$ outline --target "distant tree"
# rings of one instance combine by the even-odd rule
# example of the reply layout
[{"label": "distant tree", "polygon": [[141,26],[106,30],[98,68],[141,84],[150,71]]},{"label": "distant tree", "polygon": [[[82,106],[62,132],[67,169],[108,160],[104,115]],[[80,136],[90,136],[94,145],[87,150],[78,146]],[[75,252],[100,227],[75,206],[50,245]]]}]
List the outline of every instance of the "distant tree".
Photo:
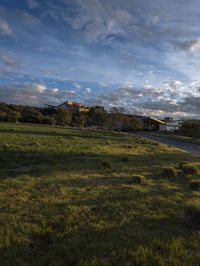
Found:
[{"label": "distant tree", "polygon": [[25,108],[22,113],[22,117],[21,117],[20,121],[24,123],[42,123],[42,119],[43,117],[42,115],[37,109],[33,108]]},{"label": "distant tree", "polygon": [[124,121],[122,128],[122,131],[135,131],[141,129],[142,129],[143,124],[141,119],[136,116],[126,115],[125,114]]},{"label": "distant tree", "polygon": [[61,108],[57,110],[57,115],[56,113],[55,117],[57,124],[62,125],[67,125],[71,124],[73,115],[72,111],[63,109],[64,108]]},{"label": "distant tree", "polygon": [[200,138],[200,120],[187,120],[185,121],[184,121],[180,129],[180,133],[181,133],[187,136],[195,138]]},{"label": "distant tree", "polygon": [[74,113],[73,119],[73,123],[78,126],[84,127],[86,126],[88,121],[88,117],[87,114],[79,113]]},{"label": "distant tree", "polygon": [[40,111],[44,116],[49,116],[49,117],[57,114],[57,110],[55,108],[51,107],[46,107],[44,108],[40,108],[39,112]]},{"label": "distant tree", "polygon": [[124,108],[120,108],[114,107],[110,110],[108,121],[108,127],[112,130],[121,131],[123,127],[123,126],[126,122],[126,116],[124,114],[124,110],[125,112]]},{"label": "distant tree", "polygon": [[56,120],[54,116],[43,116],[42,119],[42,124],[55,125],[56,124]]},{"label": "distant tree", "polygon": [[18,122],[21,116],[21,113],[19,112],[8,109],[3,111],[0,110],[0,121],[7,122]]},{"label": "distant tree", "polygon": [[108,114],[104,108],[99,106],[96,106],[91,108],[89,114],[88,114],[90,118],[90,123],[93,125],[101,126],[105,126],[108,119]]}]

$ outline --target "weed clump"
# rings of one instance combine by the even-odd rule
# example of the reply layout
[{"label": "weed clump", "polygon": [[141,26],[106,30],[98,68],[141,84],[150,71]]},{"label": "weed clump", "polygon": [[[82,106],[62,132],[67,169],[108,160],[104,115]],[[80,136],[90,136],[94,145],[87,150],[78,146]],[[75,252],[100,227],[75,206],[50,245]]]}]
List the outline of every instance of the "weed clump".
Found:
[{"label": "weed clump", "polygon": [[183,169],[183,168],[187,163],[188,165],[188,161],[181,161],[179,165],[179,168],[182,169]]},{"label": "weed clump", "polygon": [[190,201],[186,204],[185,209],[184,211],[186,220],[190,221],[192,224],[196,223],[198,225],[200,222],[200,201],[198,200],[192,200]]},{"label": "weed clump", "polygon": [[4,144],[3,147],[3,149],[7,149],[11,147],[10,146],[9,144]]},{"label": "weed clump", "polygon": [[197,175],[198,174],[198,170],[196,166],[190,165],[183,165],[182,170],[183,173],[186,174]]},{"label": "weed clump", "polygon": [[138,184],[144,184],[145,180],[145,177],[141,175],[136,175],[132,177],[132,182]]},{"label": "weed clump", "polygon": [[175,179],[177,176],[177,172],[175,168],[171,167],[164,167],[162,171],[162,175],[167,178],[171,179]]},{"label": "weed clump", "polygon": [[122,157],[121,160],[123,162],[129,162],[129,158],[125,157]]},{"label": "weed clump", "polygon": [[157,142],[153,142],[152,145],[158,146],[161,145]]},{"label": "weed clump", "polygon": [[127,145],[126,147],[129,149],[133,148],[132,147],[132,145]]},{"label": "weed clump", "polygon": [[101,163],[101,167],[105,169],[107,169],[111,168],[111,166],[109,162],[105,161],[104,161],[102,162]]},{"label": "weed clump", "polygon": [[194,180],[190,182],[190,189],[195,191],[199,191],[200,189],[200,181],[194,181]]}]

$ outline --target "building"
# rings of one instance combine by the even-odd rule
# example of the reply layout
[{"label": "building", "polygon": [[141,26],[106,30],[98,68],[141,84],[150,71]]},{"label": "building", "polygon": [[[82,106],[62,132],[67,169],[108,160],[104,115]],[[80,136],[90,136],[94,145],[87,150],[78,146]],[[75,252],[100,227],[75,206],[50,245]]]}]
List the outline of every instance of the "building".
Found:
[{"label": "building", "polygon": [[71,101],[67,101],[53,108],[57,109],[62,108],[64,109],[73,111],[82,113],[86,113],[90,111],[90,108],[83,105],[84,104],[72,102]]},{"label": "building", "polygon": [[173,120],[173,118],[171,119],[165,118],[166,124],[166,131],[169,132],[174,132],[179,130],[183,122],[184,121],[178,120]]},{"label": "building", "polygon": [[159,119],[152,117],[144,117],[142,118],[143,124],[143,128],[144,130],[155,131],[165,131],[166,129],[166,125],[165,121],[163,121]]}]

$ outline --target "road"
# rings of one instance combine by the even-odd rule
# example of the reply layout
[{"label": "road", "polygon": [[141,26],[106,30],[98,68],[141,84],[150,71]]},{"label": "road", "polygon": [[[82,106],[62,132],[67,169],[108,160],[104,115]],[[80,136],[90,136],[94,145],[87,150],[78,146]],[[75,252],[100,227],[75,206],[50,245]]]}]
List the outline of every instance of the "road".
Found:
[{"label": "road", "polygon": [[164,144],[170,145],[175,147],[186,151],[196,156],[200,156],[200,144],[196,144],[188,141],[176,140],[169,137],[154,136],[147,133],[136,133],[136,135],[156,141],[157,141]]}]

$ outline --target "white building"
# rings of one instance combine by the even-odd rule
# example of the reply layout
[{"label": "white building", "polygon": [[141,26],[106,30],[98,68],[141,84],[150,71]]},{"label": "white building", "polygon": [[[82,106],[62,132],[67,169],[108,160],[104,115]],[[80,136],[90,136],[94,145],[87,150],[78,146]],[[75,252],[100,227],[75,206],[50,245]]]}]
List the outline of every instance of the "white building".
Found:
[{"label": "white building", "polygon": [[166,131],[169,132],[173,132],[179,130],[182,124],[182,121],[180,120],[168,120],[170,121],[166,121],[165,128],[166,126]]}]

